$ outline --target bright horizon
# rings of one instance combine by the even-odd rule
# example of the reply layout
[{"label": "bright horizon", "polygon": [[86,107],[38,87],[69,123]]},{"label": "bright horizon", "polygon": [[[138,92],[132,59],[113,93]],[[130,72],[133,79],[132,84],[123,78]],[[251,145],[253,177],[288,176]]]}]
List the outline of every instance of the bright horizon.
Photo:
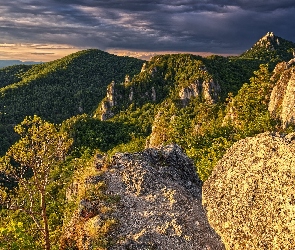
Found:
[{"label": "bright horizon", "polygon": [[[0,60],[18,60],[24,62],[28,61],[39,62],[47,62],[55,60],[76,52],[91,48],[75,47],[69,45],[57,44],[16,44],[12,43],[10,44],[0,44]],[[157,51],[153,52],[147,51],[136,51],[117,49],[108,49],[110,50],[105,50],[106,52],[120,56],[128,56],[137,58],[147,60],[156,55],[165,54],[186,53],[198,55],[203,56],[208,56],[216,53],[211,52],[199,52],[177,51]],[[238,55],[236,54],[225,54],[219,53],[218,55],[226,56],[233,55]]]}]

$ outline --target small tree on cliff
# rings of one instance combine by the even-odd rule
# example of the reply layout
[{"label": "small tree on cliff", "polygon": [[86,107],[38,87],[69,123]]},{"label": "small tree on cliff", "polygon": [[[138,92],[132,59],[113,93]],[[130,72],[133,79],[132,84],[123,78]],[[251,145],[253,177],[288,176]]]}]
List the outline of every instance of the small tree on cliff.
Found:
[{"label": "small tree on cliff", "polygon": [[72,140],[68,138],[66,134],[58,131],[54,124],[44,121],[38,116],[28,117],[19,125],[15,127],[15,131],[20,135],[21,139],[11,147],[6,154],[5,160],[0,161],[0,168],[9,178],[17,183],[17,187],[12,190],[1,188],[0,204],[7,209],[22,211],[32,218],[36,225],[38,230],[40,230],[44,239],[45,250],[50,250],[50,244],[48,218],[46,206],[47,202],[51,199],[48,195],[47,190],[49,182],[50,172],[54,165],[58,163],[64,159],[65,155],[72,143]]}]

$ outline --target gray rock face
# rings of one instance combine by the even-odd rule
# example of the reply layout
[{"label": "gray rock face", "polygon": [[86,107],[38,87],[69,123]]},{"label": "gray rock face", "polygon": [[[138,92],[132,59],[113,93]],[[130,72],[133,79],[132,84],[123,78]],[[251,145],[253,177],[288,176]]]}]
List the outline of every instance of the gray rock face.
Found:
[{"label": "gray rock face", "polygon": [[190,84],[189,86],[185,87],[180,90],[179,95],[180,99],[182,100],[184,104],[187,104],[189,100],[193,97],[197,97],[201,98],[202,96],[207,103],[211,104],[215,103],[218,99],[220,91],[220,87],[218,83],[216,83],[212,80],[208,82],[204,81],[205,82],[199,82],[201,81],[197,80],[195,82]]},{"label": "gray rock face", "polygon": [[295,233],[295,220],[294,216],[295,210],[295,164],[294,160],[295,146],[295,134],[290,134],[287,136],[281,136],[277,134],[264,133],[255,137],[242,140],[235,143],[218,163],[209,179],[204,183],[203,190],[203,202],[204,206],[207,211],[208,220],[212,226],[221,237],[225,245],[226,249],[234,249],[238,250],[243,249],[294,249],[295,243],[294,237]]},{"label": "gray rock face", "polygon": [[119,195],[121,198],[113,215],[119,221],[119,225],[113,233],[113,238],[117,239],[115,244],[109,249],[187,249],[211,249],[213,250],[224,249],[223,245],[208,223],[201,202],[201,182],[195,172],[195,167],[191,161],[182,151],[177,145],[171,145],[157,149],[148,149],[141,153],[131,154],[117,154],[113,157],[111,168],[104,175],[108,188],[107,192],[112,195]]},{"label": "gray rock face", "polygon": [[288,68],[288,65],[285,63],[281,63],[276,67],[275,71],[275,75],[281,75],[275,86],[271,94],[270,101],[268,109],[270,113],[273,117],[281,119],[282,123],[282,127],[285,128],[290,124],[295,124],[295,97],[294,99],[295,93],[295,67]]},{"label": "gray rock face", "polygon": [[115,89],[115,83],[114,81],[108,86],[107,91],[107,93],[106,97],[102,102],[100,107],[101,115],[101,120],[103,121],[108,119],[114,116],[114,114],[111,110],[117,103],[117,99]]}]

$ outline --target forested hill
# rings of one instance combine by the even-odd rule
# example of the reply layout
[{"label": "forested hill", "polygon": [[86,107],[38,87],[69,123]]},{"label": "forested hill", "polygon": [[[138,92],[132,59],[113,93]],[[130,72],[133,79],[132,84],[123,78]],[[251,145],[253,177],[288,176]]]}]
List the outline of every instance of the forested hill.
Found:
[{"label": "forested hill", "polygon": [[[138,73],[144,61],[134,58],[117,56],[98,50],[91,50],[81,51],[55,61],[39,65],[35,65],[28,70],[20,71],[17,66],[8,69],[5,68],[0,71],[0,78],[2,73],[12,69],[16,70],[10,78],[3,76],[1,79],[1,86],[6,86],[0,89],[0,111],[6,114],[1,117],[3,123],[19,123],[27,115],[37,114],[53,122],[59,122],[74,115],[81,113],[90,113],[105,94],[105,88],[112,80],[121,81],[128,74],[133,75]],[[10,79],[14,77],[16,81],[13,84]]]},{"label": "forested hill", "polygon": [[26,116],[36,114],[43,118],[55,123],[59,123],[72,116],[82,113],[91,113],[104,96],[106,87],[111,81],[122,81],[126,74],[133,75],[138,73],[142,67],[143,61],[138,59],[113,55],[99,50],[92,49],[75,53],[58,60],[42,64],[30,66],[18,65],[0,69],[0,134],[1,154],[3,153],[2,148],[7,148],[14,141],[11,137],[14,125],[22,121]]}]

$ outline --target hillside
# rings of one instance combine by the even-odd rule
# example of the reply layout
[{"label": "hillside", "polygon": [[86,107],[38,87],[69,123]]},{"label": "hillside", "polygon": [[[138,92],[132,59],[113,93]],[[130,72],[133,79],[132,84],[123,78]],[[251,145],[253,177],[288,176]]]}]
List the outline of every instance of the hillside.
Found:
[{"label": "hillside", "polygon": [[11,66],[0,69],[0,87],[2,88],[14,83],[18,82],[22,80],[22,75],[34,66],[32,65],[14,65],[16,66]]},{"label": "hillside", "polygon": [[205,58],[188,54],[172,54],[153,57],[149,62],[145,63],[140,73],[132,79],[125,79],[125,82],[118,83],[114,82],[108,86],[106,96],[94,113],[97,117],[102,116],[103,120],[111,117],[119,111],[127,109],[131,104],[136,108],[148,103],[159,103],[167,101],[172,101],[180,105],[189,103],[189,99],[194,98],[199,102],[214,103],[223,102],[226,98],[229,92],[236,93],[243,83],[247,81],[252,75],[254,70],[259,68],[260,60],[246,60],[235,58],[228,58],[217,56],[212,56]]},{"label": "hillside", "polygon": [[58,60],[47,63],[30,66],[14,66],[6,68],[0,70],[0,118],[1,122],[0,127],[2,140],[1,144],[0,155],[4,152],[10,144],[14,141],[11,137],[13,126],[23,120],[25,116],[37,114],[43,118],[59,124],[64,120],[78,114],[86,113],[90,114],[105,95],[105,87],[113,80],[118,81],[122,81],[127,73],[132,76],[138,73],[144,61],[133,58],[115,56],[99,50],[88,50],[78,52]]},{"label": "hillside", "polygon": [[[58,123],[74,115],[81,113],[90,113],[98,102],[103,98],[105,88],[112,80],[121,81],[128,74],[133,75],[137,73],[142,65],[143,61],[132,58],[115,56],[99,50],[88,50],[78,52],[58,60],[51,62],[32,66],[28,71],[12,73],[16,77],[16,81],[12,83],[10,79],[3,79],[1,91],[0,107],[6,107],[4,121],[8,123],[18,123],[27,115],[37,114],[47,119]],[[16,65],[12,68],[6,68],[2,70],[3,72],[16,68]]]}]

